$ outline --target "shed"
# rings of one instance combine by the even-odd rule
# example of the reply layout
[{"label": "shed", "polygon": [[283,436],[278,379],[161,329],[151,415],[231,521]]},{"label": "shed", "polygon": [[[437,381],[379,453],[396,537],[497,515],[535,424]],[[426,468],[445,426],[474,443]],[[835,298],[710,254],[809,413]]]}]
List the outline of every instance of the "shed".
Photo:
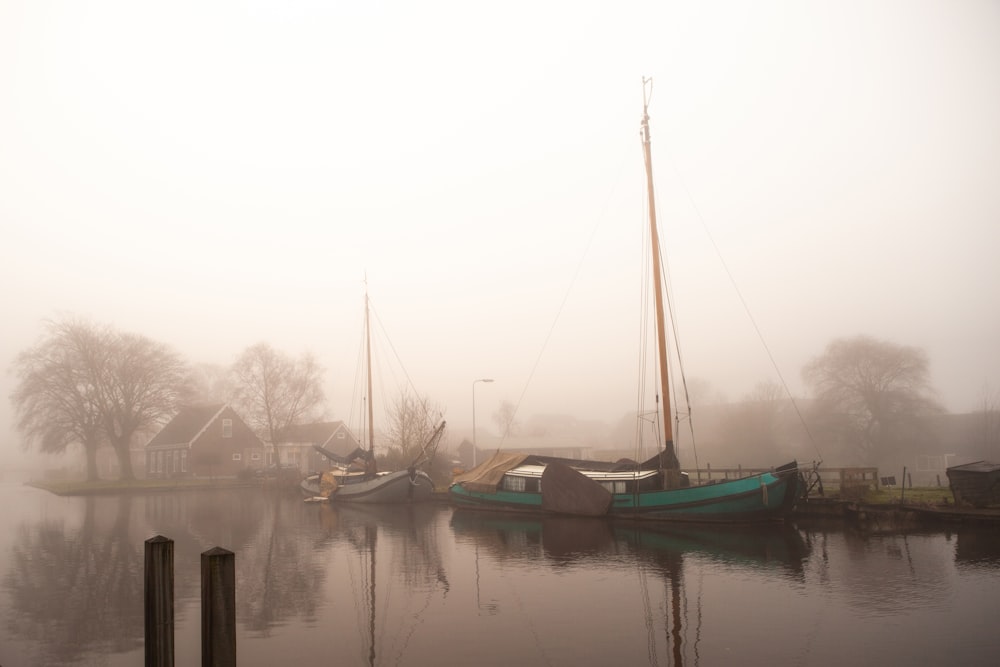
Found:
[{"label": "shed", "polygon": [[971,463],[947,468],[946,472],[955,501],[957,505],[969,505],[980,508],[995,505],[1000,505],[1000,464],[992,463],[985,461]]}]

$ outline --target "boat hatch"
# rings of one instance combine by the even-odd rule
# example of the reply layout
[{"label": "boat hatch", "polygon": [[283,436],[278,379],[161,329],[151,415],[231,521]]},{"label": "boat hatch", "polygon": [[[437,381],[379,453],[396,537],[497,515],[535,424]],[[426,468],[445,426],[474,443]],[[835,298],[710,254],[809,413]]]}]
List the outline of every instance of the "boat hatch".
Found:
[{"label": "boat hatch", "polygon": [[[628,481],[649,479],[657,476],[659,471],[655,470],[637,470],[613,471],[581,470],[579,472],[596,481]],[[546,466],[530,464],[518,466],[510,470],[505,474],[515,476],[531,478],[540,478]]]}]

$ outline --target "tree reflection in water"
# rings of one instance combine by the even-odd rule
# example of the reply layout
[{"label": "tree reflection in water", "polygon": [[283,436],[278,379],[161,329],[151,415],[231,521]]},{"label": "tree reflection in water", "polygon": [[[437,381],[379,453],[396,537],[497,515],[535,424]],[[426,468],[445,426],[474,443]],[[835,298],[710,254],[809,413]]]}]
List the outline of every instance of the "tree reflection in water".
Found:
[{"label": "tree reflection in water", "polygon": [[65,519],[20,526],[11,553],[11,563],[2,583],[10,598],[13,613],[7,617],[11,634],[36,641],[35,665],[69,664],[92,652],[125,652],[143,645],[143,543],[130,538],[129,530],[133,501],[127,497],[116,499],[117,511],[110,517],[103,512],[108,503],[92,497],[84,501],[82,521],[78,527],[68,526]]}]

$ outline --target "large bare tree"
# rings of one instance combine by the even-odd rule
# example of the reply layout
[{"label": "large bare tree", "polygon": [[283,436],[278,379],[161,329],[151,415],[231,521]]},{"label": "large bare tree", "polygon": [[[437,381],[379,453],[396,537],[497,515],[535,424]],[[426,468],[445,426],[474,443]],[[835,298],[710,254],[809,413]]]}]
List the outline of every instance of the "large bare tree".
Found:
[{"label": "large bare tree", "polygon": [[102,411],[105,432],[118,458],[122,479],[135,479],[129,449],[135,434],[152,427],[165,415],[175,411],[184,390],[187,373],[186,365],[174,351],[167,346],[137,334],[119,334],[114,337],[101,380]]},{"label": "large bare tree", "polygon": [[803,368],[803,377],[811,387],[818,404],[818,415],[828,431],[855,447],[863,462],[871,463],[896,448],[905,447],[908,434],[912,434],[920,417],[940,410],[929,383],[928,360],[923,350],[863,336],[833,340],[824,352]]},{"label": "large bare tree", "polygon": [[138,335],[125,334],[78,319],[68,318],[47,323],[42,341],[18,356],[14,367],[20,381],[11,396],[18,418],[18,424],[27,445],[38,444],[42,451],[60,452],[76,442],[83,446],[87,463],[87,479],[97,479],[97,450],[104,441],[111,445],[118,459],[122,479],[134,479],[129,446],[136,433],[153,426],[162,416],[175,410],[185,366],[174,352],[165,346]]},{"label": "large bare tree", "polygon": [[35,346],[23,351],[17,356],[12,369],[19,381],[11,396],[17,419],[17,426],[24,437],[24,446],[37,445],[41,452],[62,453],[71,445],[80,444],[84,451],[88,482],[98,479],[97,452],[104,439],[102,407],[97,379],[98,371],[105,364],[112,333],[83,320],[67,319],[45,323],[45,335]]},{"label": "large bare tree", "polygon": [[233,402],[239,412],[260,437],[273,446],[281,430],[306,419],[319,416],[324,398],[322,386],[323,369],[310,354],[306,353],[295,360],[275,350],[267,343],[259,343],[248,348],[241,354],[232,367]]}]

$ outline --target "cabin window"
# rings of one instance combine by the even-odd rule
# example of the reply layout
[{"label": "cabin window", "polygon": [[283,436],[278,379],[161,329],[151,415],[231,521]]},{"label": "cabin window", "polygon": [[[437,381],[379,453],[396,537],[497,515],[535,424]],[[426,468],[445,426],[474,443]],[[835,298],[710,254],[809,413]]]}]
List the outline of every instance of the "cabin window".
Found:
[{"label": "cabin window", "polygon": [[241,461],[242,457],[241,453],[237,452],[232,454],[232,460],[235,461]]},{"label": "cabin window", "polygon": [[622,494],[627,493],[627,481],[606,481],[601,483],[605,488],[613,494]]},{"label": "cabin window", "polygon": [[523,492],[525,491],[525,484],[526,480],[524,477],[520,477],[505,475],[503,478],[503,488],[508,491]]},{"label": "cabin window", "polygon": [[222,438],[232,438],[232,419],[222,419],[222,431],[223,429]]},{"label": "cabin window", "polygon": [[180,455],[180,468],[181,472],[187,472],[187,450],[181,450]]}]

